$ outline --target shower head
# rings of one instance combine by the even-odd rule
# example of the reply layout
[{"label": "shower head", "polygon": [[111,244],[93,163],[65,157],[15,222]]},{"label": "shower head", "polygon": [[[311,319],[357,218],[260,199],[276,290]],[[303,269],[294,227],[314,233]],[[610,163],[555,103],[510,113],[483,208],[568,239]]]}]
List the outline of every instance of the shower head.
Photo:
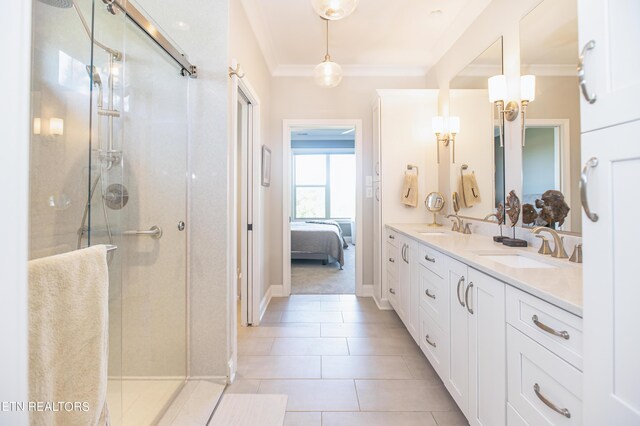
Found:
[{"label": "shower head", "polygon": [[71,8],[73,5],[73,0],[38,0],[42,3],[58,8]]},{"label": "shower head", "polygon": [[86,65],[86,70],[89,76],[92,80],[94,85],[95,85],[101,88],[102,87],[102,83],[101,78],[95,66]]},{"label": "shower head", "polygon": [[102,108],[103,104],[102,102],[103,94],[103,88],[101,78],[95,66],[86,65],[86,70],[93,82],[93,85],[98,87],[98,97],[97,104],[98,108]]}]

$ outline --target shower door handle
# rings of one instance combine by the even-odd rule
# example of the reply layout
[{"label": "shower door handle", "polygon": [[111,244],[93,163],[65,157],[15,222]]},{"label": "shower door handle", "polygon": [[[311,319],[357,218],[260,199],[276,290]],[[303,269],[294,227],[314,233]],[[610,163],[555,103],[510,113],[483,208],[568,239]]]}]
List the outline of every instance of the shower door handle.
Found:
[{"label": "shower door handle", "polygon": [[122,235],[129,236],[147,236],[153,239],[160,239],[164,233],[160,227],[154,225],[148,230],[141,230],[125,231]]}]

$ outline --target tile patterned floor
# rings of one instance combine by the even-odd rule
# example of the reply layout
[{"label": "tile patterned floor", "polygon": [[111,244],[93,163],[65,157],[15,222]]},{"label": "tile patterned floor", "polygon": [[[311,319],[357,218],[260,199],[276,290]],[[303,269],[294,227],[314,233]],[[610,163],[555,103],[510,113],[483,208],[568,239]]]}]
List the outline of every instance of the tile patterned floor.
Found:
[{"label": "tile patterned floor", "polygon": [[379,310],[371,298],[357,298],[352,295],[293,295],[288,298],[273,298],[260,327],[238,328],[238,372],[236,382],[227,388],[226,393],[286,394],[288,398],[285,426],[380,426],[384,425],[463,426],[468,424],[431,366],[394,312]]}]

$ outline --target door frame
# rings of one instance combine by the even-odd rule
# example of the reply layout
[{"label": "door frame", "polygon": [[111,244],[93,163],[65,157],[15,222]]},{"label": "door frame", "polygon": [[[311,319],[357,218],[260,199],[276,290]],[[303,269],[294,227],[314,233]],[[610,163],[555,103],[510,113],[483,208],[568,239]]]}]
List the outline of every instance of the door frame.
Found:
[{"label": "door frame", "polygon": [[356,179],[356,215],[355,219],[356,225],[356,257],[355,288],[356,296],[366,296],[363,284],[363,252],[362,248],[363,238],[362,232],[363,218],[363,184],[362,133],[363,127],[361,119],[284,119],[283,124],[283,172],[282,191],[283,195],[282,202],[282,230],[283,237],[282,246],[283,296],[288,297],[291,293],[291,260],[290,256],[291,248],[290,220],[291,206],[291,131],[296,128],[325,127],[355,127]]},{"label": "door frame", "polygon": [[[261,105],[260,100],[246,75],[230,72],[230,128],[228,145],[229,149],[229,231],[228,255],[230,260],[230,270],[228,275],[229,295],[229,325],[228,329],[229,355],[229,380],[233,381],[237,367],[237,335],[238,331],[237,310],[237,272],[238,264],[237,253],[238,241],[237,234],[238,226],[245,226],[247,237],[247,286],[241,287],[241,326],[258,325],[260,318],[260,285],[263,279],[260,266],[263,255],[261,247],[264,221],[261,206],[263,202],[260,180],[260,173],[255,172],[261,160]],[[238,114],[237,103],[240,90],[251,104],[250,113],[251,130],[248,136],[246,165],[243,182],[249,183],[238,188],[238,171],[236,167],[239,153],[237,140],[238,136],[237,122]],[[245,196],[247,201],[247,223],[238,224],[238,199]],[[239,70],[239,66],[235,58],[231,63],[230,70]],[[247,229],[248,224],[252,224],[252,230]]]}]

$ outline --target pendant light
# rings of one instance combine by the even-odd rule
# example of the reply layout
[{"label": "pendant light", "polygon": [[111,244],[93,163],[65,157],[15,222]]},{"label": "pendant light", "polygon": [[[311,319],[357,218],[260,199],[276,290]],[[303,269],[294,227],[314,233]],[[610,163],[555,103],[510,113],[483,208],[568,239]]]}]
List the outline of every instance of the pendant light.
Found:
[{"label": "pendant light", "polygon": [[316,84],[324,87],[331,88],[338,86],[342,79],[342,69],[340,65],[331,61],[328,45],[329,41],[329,20],[325,19],[326,23],[326,53],[324,61],[316,66],[314,70],[314,77]]},{"label": "pendant light", "polygon": [[330,20],[338,20],[346,17],[352,13],[356,9],[359,0],[312,0],[312,5],[316,13],[319,14],[322,18]]}]

